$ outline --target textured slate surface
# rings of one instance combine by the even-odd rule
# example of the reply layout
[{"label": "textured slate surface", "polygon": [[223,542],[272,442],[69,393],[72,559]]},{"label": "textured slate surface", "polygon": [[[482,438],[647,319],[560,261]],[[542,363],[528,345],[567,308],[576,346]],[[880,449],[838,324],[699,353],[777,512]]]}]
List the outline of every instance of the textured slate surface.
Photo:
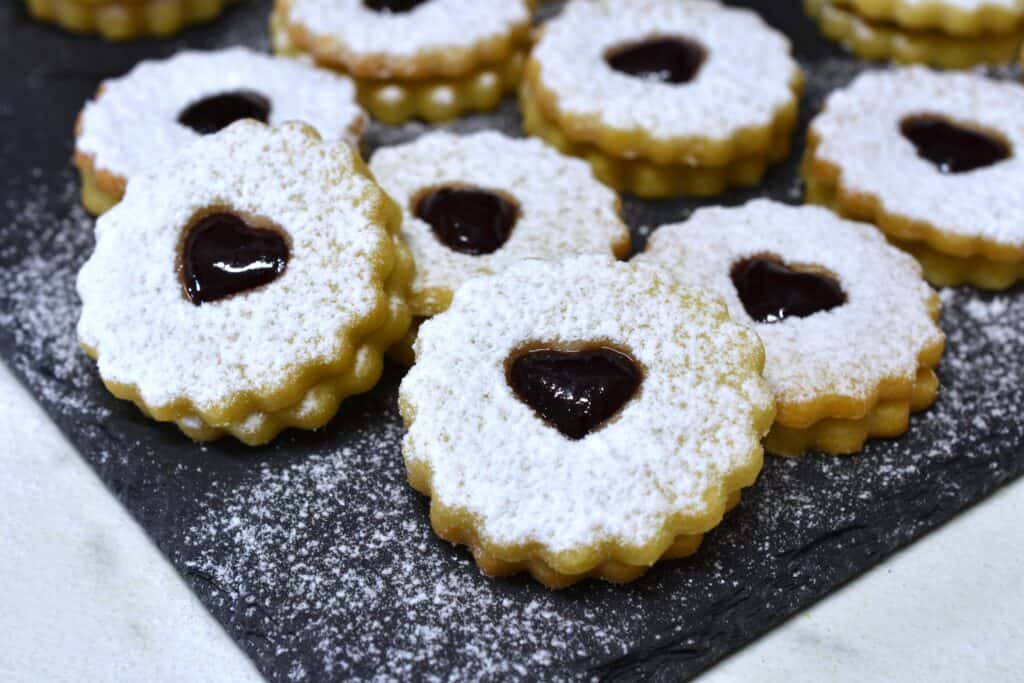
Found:
[{"label": "textured slate surface", "polygon": [[[949,349],[940,371],[944,389],[936,408],[913,419],[911,434],[893,442],[874,443],[857,458],[769,459],[758,484],[692,560],[660,564],[645,578],[625,588],[592,583],[554,594],[522,578],[495,582],[480,576],[467,553],[437,540],[429,530],[425,502],[405,485],[399,450],[401,428],[394,404],[400,369],[390,368],[376,391],[346,404],[342,415],[317,434],[288,434],[270,447],[252,451],[228,441],[196,448],[170,427],[154,424],[107,395],[73,339],[78,309],[73,276],[92,248],[91,221],[76,205],[77,183],[69,165],[73,119],[100,79],[122,73],[140,58],[170,54],[184,46],[265,45],[266,1],[251,0],[211,27],[195,29],[172,41],[108,45],[29,23],[18,3],[2,3],[0,21],[6,37],[0,71],[0,147],[5,181],[0,186],[0,354],[228,630],[271,680],[315,680],[343,677],[475,677],[508,679],[565,676],[673,681],[692,676],[1020,474],[1024,465],[1024,294],[1020,288],[994,297],[956,289],[943,293]],[[765,1],[752,4],[791,36],[809,73],[804,118],[818,109],[822,96],[864,67],[825,44],[792,5]],[[684,219],[698,203],[626,201],[626,212],[640,246],[653,226]],[[729,204],[762,195],[800,202],[795,153],[788,163],[771,171],[763,187],[719,198]],[[497,114],[466,119],[453,126],[460,131],[490,126],[518,132],[515,105],[509,100]],[[414,124],[400,128],[373,127],[370,147],[415,137],[427,128]]]}]

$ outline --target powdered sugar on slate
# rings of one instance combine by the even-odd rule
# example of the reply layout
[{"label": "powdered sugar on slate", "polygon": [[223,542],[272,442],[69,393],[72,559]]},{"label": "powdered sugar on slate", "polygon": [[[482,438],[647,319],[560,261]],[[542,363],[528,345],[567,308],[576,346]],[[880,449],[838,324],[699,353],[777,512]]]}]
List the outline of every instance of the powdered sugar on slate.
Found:
[{"label": "powdered sugar on slate", "polygon": [[[768,459],[761,479],[694,558],[659,566],[637,584],[621,588],[592,583],[554,594],[524,579],[492,581],[481,576],[466,551],[437,540],[428,526],[426,502],[406,486],[399,450],[401,431],[393,404],[398,380],[394,371],[354,414],[317,436],[283,436],[276,449],[234,457],[229,443],[196,450],[176,433],[137,418],[135,434],[146,433],[146,445],[116,441],[121,432],[101,431],[111,410],[126,420],[135,410],[105,395],[93,368],[75,344],[74,272],[91,249],[91,221],[76,207],[77,182],[69,170],[38,170],[0,228],[0,350],[49,411],[71,427],[76,443],[190,581],[203,600],[272,680],[314,680],[349,675],[383,679],[499,678],[505,680],[637,673],[646,659],[691,672],[760,632],[771,619],[782,618],[1019,472],[1024,433],[1019,414],[1024,401],[1024,289],[990,296],[963,289],[942,292],[948,348],[939,370],[943,385],[936,406],[912,420],[911,432],[900,441],[872,443],[864,454],[849,458]],[[858,70],[846,59],[811,65],[808,100],[811,105]],[[518,123],[511,100],[498,116],[465,118],[453,126],[464,131],[493,124],[512,131]],[[644,203],[628,200],[627,211],[637,226],[665,223],[664,216]],[[413,138],[425,129],[417,123],[400,129],[374,128],[376,141]],[[233,40],[252,41],[266,30],[262,10],[246,32],[227,27]],[[767,183],[773,197],[788,193],[793,175],[787,171]],[[694,203],[666,203],[674,221],[683,220]],[[169,524],[153,501],[163,496],[174,512]],[[185,475],[202,496],[173,485]]]},{"label": "powdered sugar on slate", "polygon": [[[307,675],[375,675],[383,679],[414,676],[525,678],[608,663],[632,649],[683,640],[713,616],[707,606],[730,600],[746,600],[782,611],[800,591],[814,592],[817,580],[833,581],[845,571],[845,563],[818,565],[820,551],[856,557],[877,551],[876,528],[898,503],[904,511],[887,544],[914,535],[943,509],[933,499],[954,500],[960,485],[955,468],[987,467],[998,477],[1007,455],[989,435],[991,428],[1001,429],[1001,441],[1024,445],[1022,425],[1008,426],[1007,416],[1024,403],[1020,372],[1008,372],[1006,358],[1024,355],[1024,298],[1018,293],[992,297],[952,289],[943,295],[950,346],[940,370],[944,385],[935,408],[913,419],[912,432],[902,440],[874,442],[862,456],[768,459],[760,480],[693,559],[659,565],[642,581],[624,588],[591,582],[565,592],[550,592],[525,579],[493,580],[480,575],[468,553],[435,538],[428,524],[426,501],[406,486],[400,453],[401,429],[394,409],[354,419],[356,430],[339,449],[325,445],[290,463],[265,462],[240,481],[217,483],[209,495],[205,514],[188,530],[179,560],[198,577],[197,588],[252,650],[289,664],[300,681]],[[995,345],[988,334],[1002,327]]]}]

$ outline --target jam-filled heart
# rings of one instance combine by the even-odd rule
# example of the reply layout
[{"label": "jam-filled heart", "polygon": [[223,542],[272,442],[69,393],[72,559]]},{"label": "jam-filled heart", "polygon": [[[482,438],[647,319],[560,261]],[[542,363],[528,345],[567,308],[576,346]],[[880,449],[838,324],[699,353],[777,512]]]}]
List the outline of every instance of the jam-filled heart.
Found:
[{"label": "jam-filled heart", "polygon": [[364,5],[368,8],[374,11],[388,13],[404,13],[410,11],[429,0],[363,0]]},{"label": "jam-filled heart", "polygon": [[617,71],[648,80],[673,84],[687,83],[695,78],[706,58],[706,50],[694,41],[677,38],[659,38],[631,44],[613,50],[606,54],[606,61],[610,67]]},{"label": "jam-filled heart", "polygon": [[231,213],[215,213],[203,217],[190,228],[184,240],[181,256],[181,274],[188,299],[195,305],[220,300],[239,293],[266,285],[281,276],[285,271],[289,257],[289,248],[284,235],[278,230],[250,226],[240,217]]},{"label": "jam-filled heart", "polygon": [[179,114],[178,122],[203,135],[215,133],[235,122],[244,119],[253,119],[263,123],[268,123],[271,107],[270,101],[264,96],[256,92],[247,90],[240,90],[205,97],[189,105]]},{"label": "jam-filled heart", "polygon": [[901,123],[901,132],[915,147],[919,156],[935,165],[940,172],[948,174],[962,173],[993,165],[1010,157],[1012,152],[1006,142],[979,130],[959,126],[939,116],[923,115],[905,118]]},{"label": "jam-filled heart", "polygon": [[536,412],[539,417],[570,439],[579,440],[595,430],[615,415],[635,394],[641,382],[642,374],[635,361],[623,352],[607,347],[596,347],[575,351],[544,349],[530,350],[513,357],[508,365],[508,382],[518,398]]},{"label": "jam-filled heart", "polygon": [[766,257],[754,257],[739,262],[732,268],[731,277],[740,299],[750,317],[760,323],[776,323],[791,317],[807,317],[817,313],[830,310],[846,303],[846,294],[834,279],[820,273],[796,270],[775,259]]},{"label": "jam-filled heart", "polygon": [[490,254],[500,248],[509,238],[519,215],[518,207],[500,194],[480,189],[455,186],[448,186],[432,190],[423,195],[416,204],[414,213],[420,219],[430,224],[437,239],[454,251],[472,255]]}]

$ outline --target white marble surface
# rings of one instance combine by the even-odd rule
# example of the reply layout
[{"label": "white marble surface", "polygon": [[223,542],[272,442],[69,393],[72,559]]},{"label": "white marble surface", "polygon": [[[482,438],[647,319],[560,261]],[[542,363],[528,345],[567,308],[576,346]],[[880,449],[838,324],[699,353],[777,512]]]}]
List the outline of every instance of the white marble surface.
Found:
[{"label": "white marble surface", "polygon": [[[247,681],[260,679],[248,661],[201,606],[157,550],[0,363],[0,595],[0,681]],[[712,669],[701,679],[704,683],[824,681],[1024,681],[1024,508],[1024,480],[1008,488]]]}]

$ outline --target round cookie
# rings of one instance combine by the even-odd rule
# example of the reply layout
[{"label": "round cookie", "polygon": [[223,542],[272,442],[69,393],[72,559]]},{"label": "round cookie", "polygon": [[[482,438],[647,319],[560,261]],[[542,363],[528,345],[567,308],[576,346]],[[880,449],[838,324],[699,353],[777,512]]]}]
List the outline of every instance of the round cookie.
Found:
[{"label": "round cookie", "polygon": [[[630,234],[620,215],[620,202],[616,194],[595,180],[589,167],[583,161],[566,157],[537,140],[514,139],[489,131],[461,137],[441,131],[427,134],[410,143],[378,150],[369,163],[375,178],[404,211],[402,233],[418,264],[409,303],[415,318],[427,318],[446,309],[456,288],[473,276],[499,272],[525,258],[557,259],[576,254],[609,254],[624,259],[630,252]],[[411,338],[394,355],[411,363]]]},{"label": "round cookie", "polygon": [[863,14],[853,2],[838,0],[805,0],[805,7],[809,16],[816,20],[825,35],[864,59],[889,60],[904,64],[920,63],[942,68],[961,69],[983,64],[1002,64],[1012,61],[1020,48],[1024,34],[1019,18],[1001,23],[999,32],[990,33],[964,34],[962,28],[979,25],[953,14],[948,22],[951,32],[938,28],[929,30],[905,26],[886,19],[877,19],[878,13]]},{"label": "round cookie", "polygon": [[969,283],[987,289],[1005,289],[1024,277],[1024,158],[1017,151],[1024,148],[1024,123],[1017,114],[1024,108],[1024,87],[1016,83],[994,81],[977,74],[940,73],[919,67],[861,74],[850,86],[829,96],[823,112],[811,123],[804,169],[808,200],[827,205],[843,215],[874,223],[894,242],[919,258],[929,281],[940,286]]},{"label": "round cookie", "polygon": [[779,414],[765,447],[771,452],[793,456],[813,449],[837,454],[858,452],[869,437],[895,437],[907,431],[909,412],[926,409],[935,399],[938,383],[934,370],[944,350],[944,337],[936,323],[941,305],[936,294],[921,278],[920,267],[910,256],[887,244],[881,233],[868,225],[846,221],[819,207],[792,207],[760,199],[738,208],[707,208],[696,211],[688,222],[659,228],[651,237],[646,251],[634,260],[664,266],[686,284],[707,288],[725,300],[734,318],[753,327],[763,340],[767,357],[765,374],[775,394]]},{"label": "round cookie", "polygon": [[77,121],[74,161],[82,176],[82,199],[87,209],[98,215],[120,201],[127,181],[159,160],[174,154],[203,135],[215,132],[241,118],[250,118],[274,125],[291,120],[307,122],[328,140],[341,139],[357,146],[365,125],[365,116],[355,101],[355,89],[350,80],[294,60],[275,58],[240,47],[211,52],[183,51],[166,60],[141,62],[124,76],[104,81],[94,99],[86,104]]},{"label": "round cookie", "polygon": [[177,33],[189,25],[211,21],[221,14],[225,8],[237,0],[24,0],[29,14],[37,20],[55,24],[67,30],[78,33],[97,34],[106,39],[116,41],[150,36],[157,37],[166,37]]},{"label": "round cookie", "polygon": [[431,497],[431,524],[440,537],[470,546],[481,570],[495,576],[527,571],[550,588],[563,587],[590,576],[623,583],[639,577],[656,561],[695,553],[703,534],[717,526],[742,489],[753,484],[762,466],[762,440],[774,417],[770,390],[762,377],[763,350],[754,332],[732,321],[722,303],[701,290],[684,288],[662,269],[590,255],[560,261],[525,260],[499,274],[470,280],[457,291],[449,310],[423,323],[416,345],[417,362],[401,383],[400,406],[408,431],[402,446],[411,486]]},{"label": "round cookie", "polygon": [[360,102],[376,118],[387,124],[397,124],[416,117],[436,122],[452,119],[465,112],[491,109],[518,84],[529,43],[534,0],[503,0],[497,3],[474,0],[277,0],[271,20],[272,42],[277,53],[308,56],[319,64],[351,75],[357,84]]},{"label": "round cookie", "polygon": [[265,443],[286,427],[313,429],[327,423],[345,397],[370,389],[381,375],[383,351],[406,332],[410,321],[406,297],[412,273],[412,260],[399,234],[400,212],[373,181],[356,151],[345,142],[323,142],[312,128],[294,122],[275,128],[244,120],[200,140],[130,181],[124,199],[96,222],[97,247],[78,275],[78,291],[83,305],[77,331],[81,345],[97,362],[101,379],[115,397],[130,400],[155,420],[175,422],[188,435],[201,441],[231,434],[249,445]]},{"label": "round cookie", "polygon": [[767,165],[787,157],[797,116],[803,74],[791,54],[789,41],[749,10],[730,8],[711,1],[643,0],[627,3],[610,0],[572,0],[560,15],[546,24],[528,62],[519,95],[526,129],[566,152],[588,159],[598,178],[616,188],[646,197],[717,194],[732,185],[752,185],[761,181]]}]

